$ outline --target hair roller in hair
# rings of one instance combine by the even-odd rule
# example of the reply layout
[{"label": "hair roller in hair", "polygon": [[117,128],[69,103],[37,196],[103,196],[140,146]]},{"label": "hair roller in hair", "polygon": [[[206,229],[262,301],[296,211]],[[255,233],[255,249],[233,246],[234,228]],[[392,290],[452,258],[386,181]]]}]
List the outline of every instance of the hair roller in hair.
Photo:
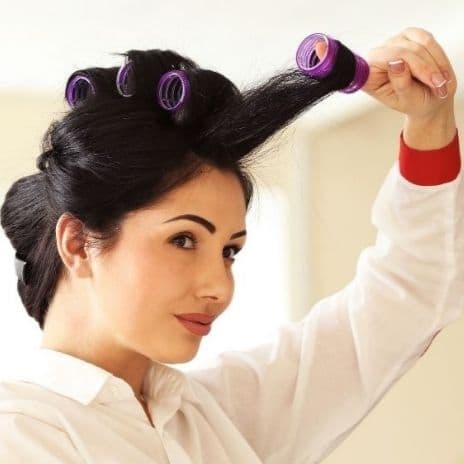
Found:
[{"label": "hair roller in hair", "polygon": [[74,72],[70,77],[66,85],[66,99],[70,107],[74,108],[85,101],[89,96],[91,94],[95,95],[96,91],[95,87],[90,78],[78,72]]},{"label": "hair roller in hair", "polygon": [[[297,50],[296,57],[297,65],[304,74],[314,78],[324,78],[332,72],[335,64],[340,46],[340,42],[326,34],[320,33],[313,33],[305,38],[300,44]],[[340,92],[347,93],[352,93],[363,87],[367,80],[369,75],[369,64],[361,57],[355,54],[355,74],[351,83],[345,88],[340,90]],[[316,43],[322,40],[327,44],[326,52],[323,58],[319,59],[316,53],[315,48]]]},{"label": "hair roller in hair", "polygon": [[158,102],[163,109],[170,111],[178,111],[186,102],[189,99],[191,90],[190,87],[190,83],[187,74],[182,70],[174,70],[166,72],[162,75],[158,83],[157,90],[157,98]]},{"label": "hair roller in hair", "polygon": [[115,80],[119,67],[103,68],[94,67],[76,71],[72,73],[67,82],[65,95],[69,105],[74,108],[91,99],[90,97],[98,96],[98,98],[112,98],[119,97],[118,91],[115,87]]},{"label": "hair roller in hair", "polygon": [[125,62],[119,69],[116,78],[116,86],[119,93],[121,95],[124,97],[132,97],[135,93],[135,83],[134,66],[131,60]]}]

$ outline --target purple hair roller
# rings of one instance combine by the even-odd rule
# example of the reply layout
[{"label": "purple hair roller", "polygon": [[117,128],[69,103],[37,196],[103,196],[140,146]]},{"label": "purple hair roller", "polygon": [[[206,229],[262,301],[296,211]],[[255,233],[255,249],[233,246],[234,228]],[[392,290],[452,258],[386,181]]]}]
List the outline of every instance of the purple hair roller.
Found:
[{"label": "purple hair roller", "polygon": [[78,104],[82,102],[88,97],[89,93],[95,94],[95,88],[91,81],[88,77],[78,74],[70,77],[66,86],[66,99],[71,108],[75,108]]},{"label": "purple hair roller", "polygon": [[133,63],[131,61],[127,61],[126,63],[122,65],[118,71],[116,79],[116,86],[119,93],[121,95],[124,97],[132,97],[135,93],[135,80]]},{"label": "purple hair roller", "polygon": [[[338,43],[329,36],[321,33],[315,33],[308,36],[302,41],[297,50],[296,57],[297,64],[303,73],[311,77],[322,78],[327,76],[332,70],[333,66],[339,46]],[[315,51],[315,44],[322,39],[326,43],[327,47],[326,52],[323,58],[320,61]]]},{"label": "purple hair roller", "polygon": [[157,99],[161,107],[169,111],[178,111],[185,103],[190,96],[190,83],[186,73],[182,70],[173,70],[164,73],[161,77],[157,87]]},{"label": "purple hair roller", "polygon": [[[296,55],[296,59],[297,65],[303,73],[311,77],[318,78],[324,78],[332,72],[336,59],[339,48],[339,42],[327,34],[319,33],[313,33],[305,38],[298,47]],[[367,80],[369,75],[369,65],[362,57],[355,55],[356,68],[355,69],[355,75],[352,82],[345,88],[340,90],[340,92],[347,93],[352,93],[363,87]],[[320,61],[315,51],[315,44],[322,39],[326,43],[327,48],[324,56]]]}]

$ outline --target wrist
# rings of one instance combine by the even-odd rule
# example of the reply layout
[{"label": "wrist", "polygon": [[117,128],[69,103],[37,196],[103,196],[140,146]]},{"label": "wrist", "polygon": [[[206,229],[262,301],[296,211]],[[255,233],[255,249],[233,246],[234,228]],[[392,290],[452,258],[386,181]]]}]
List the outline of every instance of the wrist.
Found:
[{"label": "wrist", "polygon": [[418,150],[432,150],[441,148],[447,146],[454,138],[457,130],[455,117],[453,109],[448,109],[427,118],[419,118],[406,115],[403,127],[403,137],[404,141],[408,147]]}]

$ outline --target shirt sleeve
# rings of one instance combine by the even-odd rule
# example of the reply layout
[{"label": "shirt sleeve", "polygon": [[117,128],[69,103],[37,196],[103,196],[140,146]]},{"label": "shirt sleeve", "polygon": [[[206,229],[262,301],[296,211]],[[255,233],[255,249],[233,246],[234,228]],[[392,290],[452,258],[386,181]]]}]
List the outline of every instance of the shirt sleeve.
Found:
[{"label": "shirt sleeve", "polygon": [[419,150],[411,148],[405,143],[402,130],[400,137],[400,142],[399,165],[401,175],[412,183],[424,186],[433,185],[437,185],[451,181],[455,179],[460,171],[461,165],[458,130],[456,129],[455,135],[452,141],[447,145],[441,148],[432,150]]},{"label": "shirt sleeve", "polygon": [[406,146],[401,133],[400,158],[389,171],[373,205],[371,219],[377,231],[375,244],[364,249],[358,258],[354,277],[346,287],[316,303],[302,320],[283,324],[269,341],[245,351],[229,351],[219,354],[212,366],[190,371],[189,375],[209,391],[266,464],[303,463],[311,464],[319,462],[341,443],[402,375],[415,364],[441,329],[460,317],[464,311],[464,217],[464,190],[457,136],[449,146],[429,152],[416,151]]},{"label": "shirt sleeve", "polygon": [[37,463],[58,464],[83,464],[84,462],[65,431],[55,426],[42,421],[40,419],[17,412],[0,412],[0,462],[11,464]]}]

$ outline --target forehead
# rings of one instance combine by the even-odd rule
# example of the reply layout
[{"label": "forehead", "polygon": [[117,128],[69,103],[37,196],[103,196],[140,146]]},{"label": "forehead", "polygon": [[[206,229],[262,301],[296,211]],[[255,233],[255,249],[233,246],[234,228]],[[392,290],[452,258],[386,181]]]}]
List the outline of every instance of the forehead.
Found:
[{"label": "forehead", "polygon": [[163,221],[175,215],[190,214],[196,214],[207,218],[211,221],[218,224],[224,224],[224,227],[236,227],[245,224],[246,208],[244,193],[239,179],[235,174],[219,170],[215,168],[205,168],[194,178],[170,191],[159,201],[143,209],[144,214],[149,214],[151,218],[156,217]]},{"label": "forehead", "polygon": [[239,180],[235,174],[219,170],[215,168],[208,168],[202,170],[199,174],[188,182],[171,191],[167,196],[167,200],[176,200],[195,197],[196,199],[212,200],[211,203],[227,200],[238,204],[244,202],[244,195],[242,187]]}]

